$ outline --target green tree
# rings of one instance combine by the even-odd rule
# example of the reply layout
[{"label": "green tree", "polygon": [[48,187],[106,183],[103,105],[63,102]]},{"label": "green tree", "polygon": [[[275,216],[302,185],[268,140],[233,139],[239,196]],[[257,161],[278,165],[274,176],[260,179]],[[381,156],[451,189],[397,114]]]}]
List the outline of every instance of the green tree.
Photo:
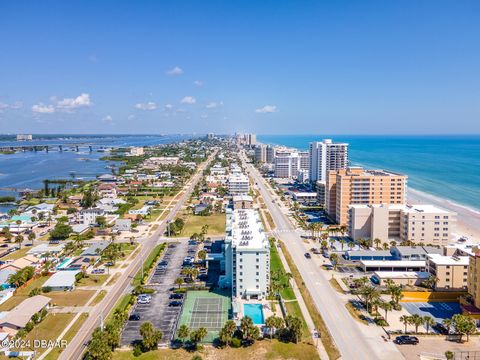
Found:
[{"label": "green tree", "polygon": [[410,316],[404,315],[402,315],[399,320],[403,323],[405,327],[404,332],[406,335],[407,331],[407,325],[411,324],[410,323]]},{"label": "green tree", "polygon": [[418,333],[418,327],[423,324],[424,320],[423,317],[417,314],[415,314],[410,317],[411,324],[414,325],[415,329],[415,333]]},{"label": "green tree", "polygon": [[97,360],[110,360],[112,357],[112,349],[108,343],[108,335],[103,331],[99,328],[96,328],[92,335],[92,339],[89,344],[87,349],[88,355],[88,359]]},{"label": "green tree", "polygon": [[330,260],[333,265],[334,270],[338,269],[337,268],[338,262],[339,259],[338,254],[334,253],[331,253],[329,257]]},{"label": "green tree", "polygon": [[174,282],[177,286],[178,284],[178,288],[180,288],[180,287],[184,282],[183,278],[179,277],[180,278],[176,278]]},{"label": "green tree", "polygon": [[158,348],[158,342],[162,339],[163,335],[161,331],[156,329],[151,322],[144,322],[140,327],[140,333],[142,337],[142,345],[144,349],[148,351],[153,350]]},{"label": "green tree", "polygon": [[389,302],[384,301],[380,301],[378,304],[379,307],[385,311],[385,321],[388,321],[387,317],[388,313],[388,312],[393,310],[393,305]]},{"label": "green tree", "polygon": [[233,320],[228,320],[220,331],[219,335],[220,341],[224,343],[228,346],[229,346],[231,341],[233,337],[233,334],[237,328],[237,326]]},{"label": "green tree", "polygon": [[207,252],[204,250],[200,250],[198,253],[198,258],[202,260],[205,260],[207,256]]},{"label": "green tree", "polygon": [[456,332],[457,333],[461,335],[466,335],[467,337],[467,343],[469,340],[469,336],[475,333],[476,333],[477,327],[476,329],[475,321],[471,318],[465,315],[459,314],[457,314],[452,317],[453,326]]},{"label": "green tree", "polygon": [[189,328],[186,324],[183,324],[179,327],[177,335],[178,337],[182,342],[183,343],[188,337],[190,333],[190,329]]},{"label": "green tree", "polygon": [[436,324],[435,320],[430,316],[429,317],[428,315],[423,317],[423,321],[426,328],[426,329],[428,335],[429,331],[430,327]]},{"label": "green tree", "polygon": [[53,230],[50,231],[50,238],[53,240],[63,240],[67,238],[72,232],[72,227],[66,224],[58,221]]},{"label": "green tree", "polygon": [[205,327],[201,327],[197,329],[190,332],[190,341],[194,344],[194,348],[196,349],[199,342],[200,342],[208,335],[208,331]]},{"label": "green tree", "polygon": [[293,338],[295,343],[298,343],[300,336],[301,338],[302,332],[302,321],[297,317],[289,315],[287,315],[285,319],[285,323],[287,328],[288,328]]},{"label": "green tree", "polygon": [[32,245],[33,245],[34,241],[36,238],[36,236],[34,232],[32,232],[34,231],[30,232],[28,236],[28,240],[30,240]]},{"label": "green tree", "polygon": [[378,249],[382,241],[378,238],[376,238],[372,241],[375,243],[377,249]]},{"label": "green tree", "polygon": [[24,237],[20,234],[15,237],[15,243],[18,244],[19,249],[21,248],[22,244],[23,240],[24,242]]}]

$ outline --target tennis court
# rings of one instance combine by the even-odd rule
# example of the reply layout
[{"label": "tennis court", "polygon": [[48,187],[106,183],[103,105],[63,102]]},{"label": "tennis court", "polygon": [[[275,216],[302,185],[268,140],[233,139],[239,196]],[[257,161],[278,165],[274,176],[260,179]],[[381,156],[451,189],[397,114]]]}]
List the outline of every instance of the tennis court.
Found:
[{"label": "tennis court", "polygon": [[211,342],[218,337],[218,333],[228,319],[229,312],[231,305],[231,301],[228,295],[221,293],[205,291],[188,291],[184,303],[179,322],[177,328],[184,324],[188,326],[192,331],[204,326],[208,331],[208,335],[204,340],[205,343]]}]

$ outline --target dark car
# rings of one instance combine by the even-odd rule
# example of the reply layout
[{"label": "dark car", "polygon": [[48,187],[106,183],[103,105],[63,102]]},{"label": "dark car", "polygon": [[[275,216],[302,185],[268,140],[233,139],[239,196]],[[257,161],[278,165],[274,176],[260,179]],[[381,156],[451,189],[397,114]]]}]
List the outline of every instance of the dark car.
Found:
[{"label": "dark car", "polygon": [[129,320],[132,321],[138,321],[140,320],[140,316],[137,314],[132,314],[131,316],[130,314]]},{"label": "dark car", "polygon": [[432,327],[434,331],[443,335],[447,335],[449,332],[447,328],[442,324],[437,322],[433,327]]},{"label": "dark car", "polygon": [[305,253],[304,255],[307,259],[311,259],[311,257],[310,253]]},{"label": "dark car", "polygon": [[171,294],[169,298],[172,299],[183,299],[183,294],[181,293],[173,293],[175,294]]},{"label": "dark car", "polygon": [[398,344],[405,344],[416,345],[419,343],[419,339],[417,337],[413,336],[398,336],[395,338],[395,342]]},{"label": "dark car", "polygon": [[168,261],[163,260],[157,264],[159,265],[157,266],[167,266],[168,265]]},{"label": "dark car", "polygon": [[169,304],[170,307],[177,307],[182,305],[182,302],[180,301],[171,301]]}]

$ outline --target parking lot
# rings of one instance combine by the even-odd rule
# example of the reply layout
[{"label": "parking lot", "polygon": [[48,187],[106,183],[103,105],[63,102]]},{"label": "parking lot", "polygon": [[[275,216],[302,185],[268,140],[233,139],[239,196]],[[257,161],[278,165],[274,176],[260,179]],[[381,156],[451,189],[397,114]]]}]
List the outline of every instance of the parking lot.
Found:
[{"label": "parking lot", "polygon": [[350,266],[344,266],[338,265],[337,267],[337,271],[341,273],[350,274],[364,274],[358,267]]},{"label": "parking lot", "polygon": [[175,244],[171,243],[160,260],[169,262],[164,268],[155,267],[148,281],[148,287],[154,290],[149,304],[135,304],[131,313],[140,317],[140,320],[128,320],[123,331],[121,341],[122,345],[129,345],[141,339],[139,328],[143,322],[150,321],[155,327],[163,332],[163,337],[160,343],[162,345],[169,344],[175,331],[179,315],[181,311],[182,306],[169,306],[170,301],[169,297],[171,293],[170,289],[176,286],[173,281],[180,276],[181,268],[184,257],[188,255],[194,256],[198,245],[190,244],[184,240]]}]

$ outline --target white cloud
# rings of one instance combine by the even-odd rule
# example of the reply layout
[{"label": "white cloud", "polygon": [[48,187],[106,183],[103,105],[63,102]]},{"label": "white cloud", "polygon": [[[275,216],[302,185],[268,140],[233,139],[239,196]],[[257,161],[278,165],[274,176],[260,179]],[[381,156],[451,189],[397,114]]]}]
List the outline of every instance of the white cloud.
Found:
[{"label": "white cloud", "polygon": [[39,103],[32,106],[32,111],[36,113],[54,113],[55,111],[55,109],[53,105],[44,105],[43,103]]},{"label": "white cloud", "polygon": [[167,104],[164,106],[165,110],[171,110],[173,107],[173,105],[171,104]]},{"label": "white cloud", "polygon": [[169,70],[166,72],[168,75],[175,76],[182,75],[184,72],[180,67],[176,66],[173,69]]},{"label": "white cloud", "polygon": [[208,115],[207,114],[203,114],[200,116],[203,120],[204,119],[208,118]]},{"label": "white cloud", "polygon": [[258,113],[273,113],[278,111],[276,105],[265,105],[264,107],[256,109],[255,112]]},{"label": "white cloud", "polygon": [[202,87],[204,85],[203,81],[199,80],[195,80],[193,83],[194,85],[198,87]]},{"label": "white cloud", "polygon": [[185,96],[181,101],[182,104],[194,104],[196,103],[196,99],[194,97],[190,96]]},{"label": "white cloud", "polygon": [[157,105],[155,102],[149,102],[145,103],[137,103],[135,106],[136,109],[143,110],[153,110],[157,109],[158,106]]},{"label": "white cloud", "polygon": [[132,120],[135,119],[135,115],[132,114],[127,117],[128,120]]},{"label": "white cloud", "polygon": [[21,108],[23,107],[23,103],[19,101],[17,101],[15,102],[10,104],[6,103],[0,102],[0,111],[8,109],[16,110]]},{"label": "white cloud", "polygon": [[[82,93],[82,94],[75,98],[66,98],[62,100],[57,101],[56,108],[61,110],[70,111],[74,109],[84,107],[88,107],[92,104],[90,98],[89,94],[85,93]],[[55,98],[53,97],[53,99],[57,99]]]},{"label": "white cloud", "polygon": [[113,119],[111,115],[107,115],[101,119],[103,120],[101,121],[108,123],[112,123],[113,121]]},{"label": "white cloud", "polygon": [[207,110],[208,109],[212,109],[217,108],[223,106],[223,102],[221,101],[219,102],[211,102],[206,105]]}]

